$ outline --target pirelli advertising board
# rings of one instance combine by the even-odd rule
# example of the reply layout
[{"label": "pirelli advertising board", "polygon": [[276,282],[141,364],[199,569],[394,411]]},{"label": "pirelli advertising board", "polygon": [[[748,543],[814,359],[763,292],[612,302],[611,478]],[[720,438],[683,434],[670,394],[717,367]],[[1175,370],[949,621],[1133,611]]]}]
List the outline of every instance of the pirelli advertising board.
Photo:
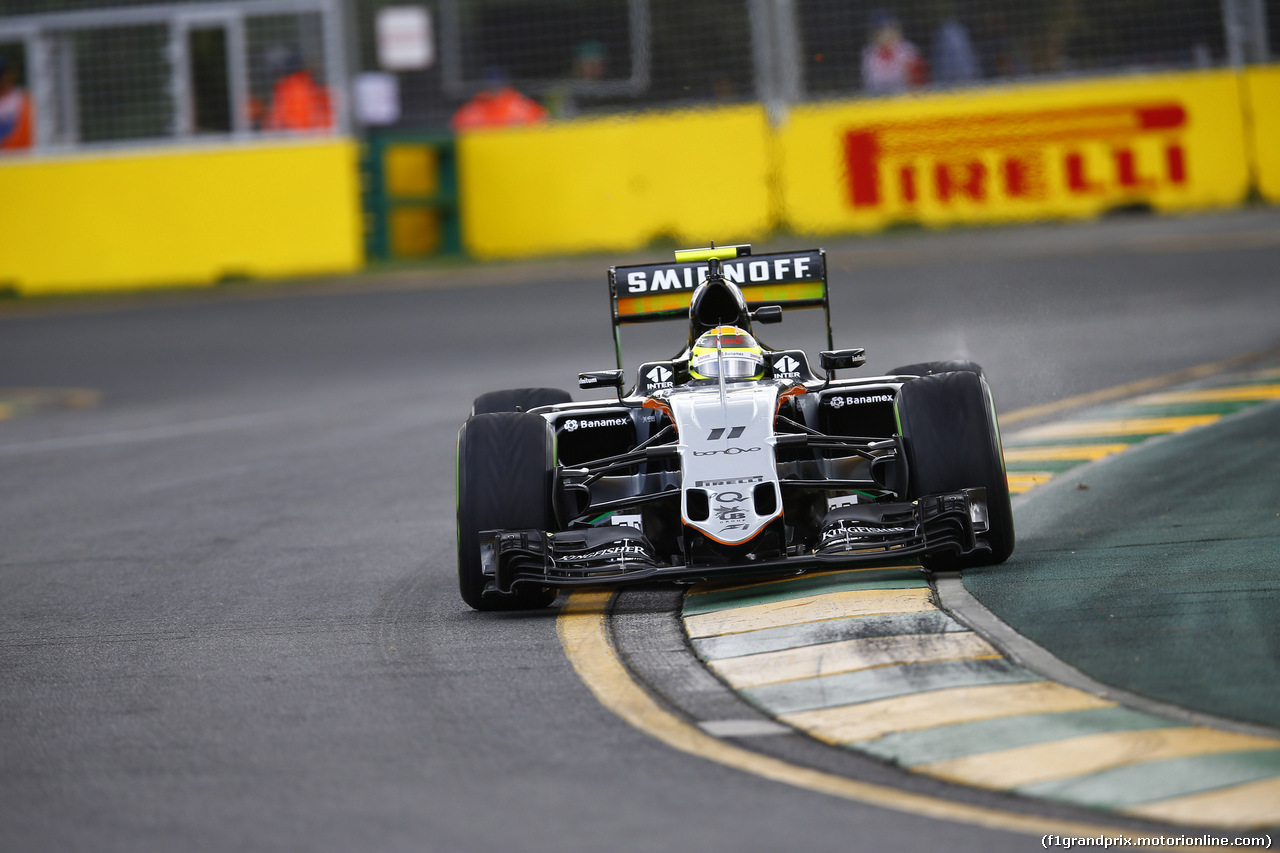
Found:
[{"label": "pirelli advertising board", "polygon": [[1260,66],[1241,71],[1214,70],[1041,83],[797,105],[783,124],[772,128],[757,105],[694,113],[574,121],[461,136],[459,153],[466,246],[476,257],[514,257],[570,251],[632,250],[662,236],[690,242],[756,239],[779,227],[813,235],[874,231],[903,221],[935,226],[1086,217],[1138,205],[1169,213],[1239,205],[1248,197],[1251,174],[1264,198],[1280,202],[1280,66]]},{"label": "pirelli advertising board", "polygon": [[638,250],[663,237],[692,245],[709,241],[750,240],[766,236],[774,226],[769,180],[771,166],[768,125],[763,109],[753,105],[578,119],[530,126],[478,130],[460,134],[457,148],[464,245],[476,258],[499,258],[593,251]]},{"label": "pirelli advertising board", "polygon": [[1263,198],[1272,203],[1280,203],[1280,65],[1250,67],[1245,73],[1247,97],[1246,105],[1252,126],[1253,140],[1250,153],[1255,162],[1255,173],[1259,191]]},{"label": "pirelli advertising board", "polygon": [[936,225],[1098,215],[1110,209],[1143,204],[1165,212],[1239,204],[1247,195],[1249,179],[1238,78],[1229,71],[1158,75],[985,90],[959,94],[896,98],[797,108],[781,131],[783,210],[792,229],[820,233],[870,230],[905,220]]}]

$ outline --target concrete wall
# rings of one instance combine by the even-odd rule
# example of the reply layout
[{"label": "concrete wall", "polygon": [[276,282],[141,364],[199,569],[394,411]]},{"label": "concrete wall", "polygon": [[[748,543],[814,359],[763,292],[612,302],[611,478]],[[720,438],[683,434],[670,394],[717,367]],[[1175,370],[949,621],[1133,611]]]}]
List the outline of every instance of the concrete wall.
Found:
[{"label": "concrete wall", "polygon": [[[870,231],[908,220],[932,226],[1091,216],[1115,207],[1139,204],[1174,213],[1240,204],[1253,186],[1269,201],[1280,202],[1280,66],[1261,66],[1239,74],[1223,70],[1123,77],[801,105],[776,129],[757,105],[650,113],[464,134],[457,144],[465,248],[479,259],[634,250],[663,237],[692,245],[757,240],[782,227],[816,235]],[[326,138],[231,146],[46,157],[17,155],[0,158],[0,285],[27,294],[182,285],[206,286],[228,277],[280,277],[353,271],[364,264],[356,142]]]},{"label": "concrete wall", "polygon": [[155,149],[139,152],[51,157],[16,156],[0,159],[0,285],[28,294],[183,285],[209,285],[227,277],[279,277],[352,271],[363,265],[363,256],[356,144],[348,139],[325,139],[199,149]]},{"label": "concrete wall", "polygon": [[660,237],[696,241],[761,238],[774,227],[776,216],[770,193],[771,138],[762,108],[746,106],[595,119],[464,134],[457,145],[465,248],[476,257],[491,258],[639,248]]},{"label": "concrete wall", "polygon": [[665,235],[690,245],[755,239],[780,226],[815,235],[871,231],[904,221],[934,226],[1093,216],[1116,207],[1143,205],[1168,213],[1238,205],[1248,197],[1252,179],[1270,200],[1280,199],[1280,67],[1258,67],[1240,75],[1226,70],[1143,75],[802,105],[778,129],[770,128],[760,107],[630,116],[467,134],[458,141],[466,247],[478,258],[498,258],[569,252],[630,250]]},{"label": "concrete wall", "polygon": [[1280,65],[1251,68],[1244,76],[1243,86],[1245,93],[1248,121],[1251,131],[1251,144],[1250,157],[1255,169],[1257,187],[1263,198],[1272,203],[1280,203]]}]

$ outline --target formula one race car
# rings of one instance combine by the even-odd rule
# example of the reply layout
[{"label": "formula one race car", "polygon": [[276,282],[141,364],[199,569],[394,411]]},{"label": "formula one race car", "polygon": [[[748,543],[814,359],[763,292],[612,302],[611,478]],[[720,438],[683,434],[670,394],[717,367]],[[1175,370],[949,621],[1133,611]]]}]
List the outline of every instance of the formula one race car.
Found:
[{"label": "formula one race car", "polygon": [[[967,360],[913,364],[872,379],[836,379],[837,371],[862,366],[863,349],[833,349],[825,259],[821,250],[750,255],[750,246],[676,251],[676,263],[611,267],[609,278],[618,369],[579,374],[581,389],[616,388],[616,398],[573,403],[563,390],[532,388],[493,392],[479,397],[458,436],[457,507],[459,588],[466,603],[479,610],[534,608],[550,605],[560,587],[666,579],[689,582],[715,577],[795,573],[858,564],[893,564],[912,557],[933,571],[1002,563],[1015,547],[1012,514],[995,411],[981,368]],[[669,319],[688,320],[689,342],[673,359],[641,364],[631,390],[623,391],[621,325]],[[758,343],[752,325],[777,323],[793,308],[821,308],[825,312],[828,350],[819,353],[820,374],[814,372],[803,349],[771,349]]]}]

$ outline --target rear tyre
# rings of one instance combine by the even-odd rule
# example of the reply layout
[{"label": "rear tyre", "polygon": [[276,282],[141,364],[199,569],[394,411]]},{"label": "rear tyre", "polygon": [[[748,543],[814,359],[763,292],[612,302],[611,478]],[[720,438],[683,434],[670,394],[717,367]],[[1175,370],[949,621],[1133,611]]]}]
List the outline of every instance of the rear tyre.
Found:
[{"label": "rear tyre", "polygon": [[985,537],[992,550],[962,556],[949,554],[926,557],[923,565],[935,571],[1004,563],[1014,549],[1014,531],[1011,506],[995,410],[986,381],[977,372],[959,371],[923,376],[901,386],[896,405],[907,457],[909,498],[982,486],[987,490],[989,529]]},{"label": "rear tyre", "polygon": [[555,527],[550,497],[555,465],[554,431],[542,416],[526,413],[508,412],[483,414],[467,419],[459,433],[457,451],[457,530],[459,590],[465,603],[481,611],[535,609],[550,605],[558,592],[553,588],[519,585],[511,594],[483,596],[488,579],[481,570],[479,531],[505,529],[534,529],[550,531]]},{"label": "rear tyre", "polygon": [[500,412],[528,411],[536,407],[572,402],[572,398],[566,391],[552,388],[526,388],[495,391],[483,394],[475,399],[472,409],[472,415]]},{"label": "rear tyre", "polygon": [[886,375],[900,375],[927,376],[952,372],[971,372],[983,376],[984,372],[981,366],[974,362],[965,360],[945,360],[912,364],[893,369]]}]

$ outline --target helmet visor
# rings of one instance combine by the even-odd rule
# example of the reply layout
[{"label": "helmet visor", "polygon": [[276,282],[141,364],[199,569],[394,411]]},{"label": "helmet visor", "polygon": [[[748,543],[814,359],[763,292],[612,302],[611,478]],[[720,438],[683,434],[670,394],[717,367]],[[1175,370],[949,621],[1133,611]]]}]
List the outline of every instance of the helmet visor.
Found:
[{"label": "helmet visor", "polygon": [[722,363],[725,379],[736,379],[757,378],[763,371],[763,359],[760,354],[748,351],[736,350],[726,350],[719,353],[713,352],[701,355],[695,359],[694,370],[702,376],[709,378],[719,378]]}]

